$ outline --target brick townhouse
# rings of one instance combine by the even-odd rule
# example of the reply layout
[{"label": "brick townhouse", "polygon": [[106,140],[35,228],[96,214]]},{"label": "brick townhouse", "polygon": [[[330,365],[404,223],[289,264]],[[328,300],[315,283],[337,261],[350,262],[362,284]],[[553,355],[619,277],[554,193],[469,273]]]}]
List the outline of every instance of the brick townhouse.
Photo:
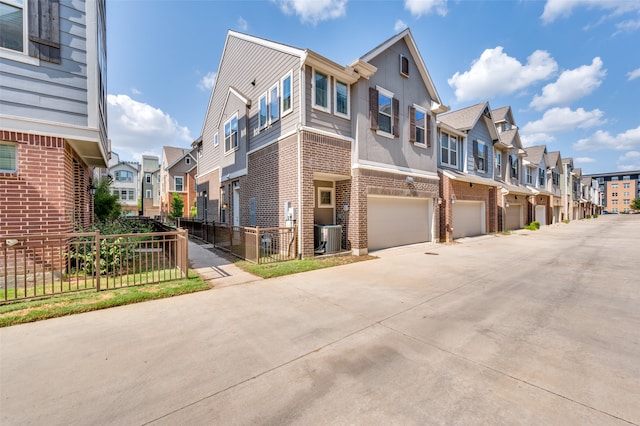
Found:
[{"label": "brick townhouse", "polygon": [[[109,153],[106,119],[106,47],[105,2],[101,0],[82,2],[40,0],[3,3],[2,32],[0,39],[0,78],[3,87],[0,93],[0,235],[15,235],[68,232],[89,226],[93,219],[93,201],[90,193],[93,167],[106,167]],[[66,35],[61,37],[61,27]]]},{"label": "brick townhouse", "polygon": [[228,32],[200,138],[193,144],[198,150],[197,194],[199,218],[224,222],[231,225],[269,227],[297,224],[300,256],[309,257],[325,250],[314,237],[318,226],[332,225],[341,230],[340,247],[362,255],[373,249],[427,241],[439,241],[438,185],[435,121],[436,115],[449,109],[442,102],[408,28],[344,67],[308,49],[301,49],[233,31]]}]

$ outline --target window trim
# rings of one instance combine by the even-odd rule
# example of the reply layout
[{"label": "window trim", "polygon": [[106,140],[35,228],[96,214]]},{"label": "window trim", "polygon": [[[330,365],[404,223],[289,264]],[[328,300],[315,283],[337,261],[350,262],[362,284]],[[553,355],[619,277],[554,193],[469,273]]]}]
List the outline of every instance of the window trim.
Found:
[{"label": "window trim", "polygon": [[27,61],[27,58],[35,61],[35,64],[39,64],[39,59],[30,57],[29,54],[29,19],[28,0],[24,0],[23,4],[14,0],[2,0],[6,5],[12,7],[22,10],[22,50],[17,50],[9,48],[0,47],[0,57],[30,63],[34,61]]},{"label": "window trim", "polygon": [[[318,187],[317,190],[317,208],[334,208],[335,206],[335,192],[334,188],[330,187]],[[321,202],[322,198],[322,193],[325,192],[330,192],[330,204],[325,204]]]},{"label": "window trim", "polygon": [[545,169],[541,168],[538,168],[538,185],[542,188],[544,188],[546,185],[547,181],[546,177],[546,173]]},{"label": "window trim", "polygon": [[[237,151],[239,148],[239,124],[238,113],[237,111],[224,123],[225,141],[224,147],[225,155]],[[236,124],[236,139],[235,137],[236,144],[233,148],[230,142],[229,149],[227,149],[227,141],[226,128],[228,123],[231,127],[231,124],[235,118]],[[229,138],[232,139],[233,132],[230,130]]]},{"label": "window trim", "polygon": [[186,156],[185,159],[185,165],[190,165],[191,161],[191,160],[190,156]]},{"label": "window trim", "polygon": [[[473,141],[474,147],[474,169],[479,172],[484,173],[488,173],[488,163],[487,159],[489,151],[488,146],[484,141],[477,139]],[[480,165],[480,160],[482,160],[482,168]]]},{"label": "window trim", "polygon": [[153,198],[152,191],[151,189],[147,189],[146,191],[145,189],[145,199],[151,199]]},{"label": "window trim", "polygon": [[[331,113],[331,76],[327,73],[322,72],[318,71],[314,67],[312,74],[312,108],[328,113]],[[326,90],[326,107],[317,104],[316,93],[317,93],[316,86],[316,75],[318,74],[325,76],[327,85]]]},{"label": "window trim", "polygon": [[[449,133],[441,131],[439,140],[440,154],[440,163],[445,166],[459,170],[459,151],[460,145],[458,136],[449,134]],[[443,161],[442,150],[443,149],[442,142],[442,135],[446,135],[448,144],[447,151],[449,160],[446,162]],[[452,137],[455,142],[456,149],[455,150],[455,156],[452,157],[451,152],[452,152],[451,147],[451,143]],[[451,164],[451,158],[456,158],[456,164]]]},{"label": "window trim", "polygon": [[[258,104],[258,129],[261,130],[265,129],[267,127],[269,118],[269,107],[268,92],[266,92],[260,96]],[[261,110],[262,112],[263,101],[264,103],[264,108],[265,116],[264,114],[264,120],[262,120]]]},{"label": "window trim", "polygon": [[525,183],[528,185],[533,185],[533,172],[531,167],[525,167]]},{"label": "window trim", "polygon": [[[399,64],[399,71],[400,75],[406,78],[409,78],[409,59],[408,57],[401,54],[400,53]],[[404,72],[403,67],[403,63],[405,59],[406,61],[407,67],[406,72]]]},{"label": "window trim", "polygon": [[0,141],[0,146],[5,146],[12,147],[13,149],[13,155],[14,169],[0,169],[0,173],[16,174],[18,171],[19,164],[18,145],[10,142]]},{"label": "window trim", "polygon": [[[185,192],[184,189],[184,177],[182,176],[174,176],[174,192]],[[181,184],[182,189],[180,190],[177,189],[178,185],[178,181],[179,179],[181,180]]]},{"label": "window trim", "polygon": [[152,174],[150,173],[145,173],[145,183],[148,184],[152,184]]},{"label": "window trim", "polygon": [[502,177],[502,152],[498,150],[495,150],[495,154],[494,156],[495,162],[494,169],[496,173],[497,177]]},{"label": "window trim", "polygon": [[[293,111],[293,73],[294,72],[290,71],[282,77],[280,81],[281,89],[281,100],[280,105],[281,109],[280,113],[281,119]],[[290,100],[289,104],[289,108],[285,110],[284,107],[284,94],[285,92],[284,87],[285,81],[288,77],[289,81],[289,96]]]},{"label": "window trim", "polygon": [[217,147],[219,144],[219,134],[217,131],[214,135],[214,147]]},{"label": "window trim", "polygon": [[[334,115],[350,120],[350,84],[334,79]],[[347,110],[346,114],[339,111],[338,108],[338,84],[344,85],[346,88],[346,106]]]}]

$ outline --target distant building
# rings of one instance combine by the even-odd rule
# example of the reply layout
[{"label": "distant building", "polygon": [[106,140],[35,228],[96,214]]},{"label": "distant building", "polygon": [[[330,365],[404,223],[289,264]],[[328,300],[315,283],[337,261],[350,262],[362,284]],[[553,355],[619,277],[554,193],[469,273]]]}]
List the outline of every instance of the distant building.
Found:
[{"label": "distant building", "polygon": [[164,146],[162,154],[162,161],[160,174],[161,214],[163,219],[167,218],[172,210],[172,202],[174,194],[178,194],[183,199],[183,208],[182,217],[191,217],[191,208],[196,206],[195,176],[197,171],[197,148],[184,148]]},{"label": "distant building", "polygon": [[111,189],[114,195],[118,196],[119,201],[122,207],[123,214],[138,216],[138,201],[140,198],[140,179],[139,175],[141,168],[140,162],[120,161],[118,153],[113,152],[110,160],[108,169],[104,170],[101,177],[108,177],[111,181]]},{"label": "distant building", "polygon": [[604,209],[612,213],[623,213],[632,210],[630,206],[634,199],[640,198],[640,170],[629,171],[594,174],[586,175],[594,179],[598,182],[600,189],[604,194]]},{"label": "distant building", "polygon": [[141,181],[140,185],[142,189],[142,208],[141,215],[148,217],[159,217],[161,212],[160,205],[160,165],[158,156],[153,156],[145,155],[142,157],[143,161],[142,166]]},{"label": "distant building", "polygon": [[0,23],[0,153],[0,235],[14,234],[64,233],[89,227],[93,220],[93,199],[90,193],[94,167],[106,167],[110,149],[107,133],[106,100],[106,22],[105,1],[38,0],[38,1],[1,1]]}]

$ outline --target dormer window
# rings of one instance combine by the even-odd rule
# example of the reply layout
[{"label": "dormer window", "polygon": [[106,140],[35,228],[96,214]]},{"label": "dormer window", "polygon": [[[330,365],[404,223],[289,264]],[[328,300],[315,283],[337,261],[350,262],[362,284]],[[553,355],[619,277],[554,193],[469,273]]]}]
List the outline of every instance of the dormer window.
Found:
[{"label": "dormer window", "polygon": [[409,62],[408,58],[403,55],[400,55],[400,74],[404,77],[409,77]]}]

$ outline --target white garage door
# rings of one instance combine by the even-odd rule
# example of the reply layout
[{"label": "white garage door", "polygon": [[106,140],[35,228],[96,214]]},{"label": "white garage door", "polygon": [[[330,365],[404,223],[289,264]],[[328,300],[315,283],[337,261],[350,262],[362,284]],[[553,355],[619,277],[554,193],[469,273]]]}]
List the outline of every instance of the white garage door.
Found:
[{"label": "white garage door", "polygon": [[368,249],[372,250],[430,241],[431,237],[432,215],[432,200],[423,198],[367,196]]},{"label": "white garage door", "polygon": [[521,221],[522,215],[522,205],[512,204],[506,208],[505,221],[505,230],[510,230],[519,229],[523,226]]},{"label": "white garage door", "polygon": [[541,224],[542,226],[546,225],[546,206],[542,205],[540,206],[536,206],[535,209],[535,220]]},{"label": "white garage door", "polygon": [[485,207],[484,202],[468,201],[458,201],[453,206],[453,239],[458,238],[481,235],[486,233],[485,228]]}]

